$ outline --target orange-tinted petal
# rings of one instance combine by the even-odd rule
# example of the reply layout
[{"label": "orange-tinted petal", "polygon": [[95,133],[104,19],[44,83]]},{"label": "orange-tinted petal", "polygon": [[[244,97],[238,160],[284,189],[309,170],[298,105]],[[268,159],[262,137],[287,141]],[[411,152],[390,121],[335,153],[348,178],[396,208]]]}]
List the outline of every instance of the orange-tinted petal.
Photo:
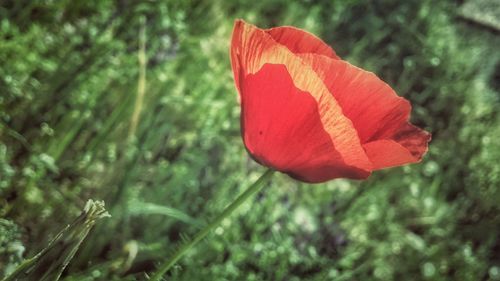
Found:
[{"label": "orange-tinted petal", "polygon": [[398,143],[392,140],[384,139],[371,142],[363,145],[366,151],[368,156],[372,162],[374,166],[374,170],[379,169],[396,166],[403,165],[409,163],[417,162],[416,160],[408,150],[404,147]]},{"label": "orange-tinted petal", "polygon": [[395,134],[388,139],[376,140],[363,145],[368,155],[374,166],[375,170],[411,163],[419,162],[423,156],[427,152],[428,144],[431,138],[431,134],[408,123],[404,123]]},{"label": "orange-tinted petal", "polygon": [[368,141],[383,138],[385,133],[389,131],[393,132],[395,128],[399,128],[402,121],[407,121],[411,107],[408,101],[396,95],[392,88],[372,73],[361,69],[341,60],[334,60],[321,56],[308,54],[301,56],[304,62],[310,65],[322,79],[329,90],[341,106],[344,114],[352,121],[358,133],[361,143],[365,143]]},{"label": "orange-tinted petal", "polygon": [[[237,87],[243,100],[246,93],[241,88],[247,75],[257,73],[266,63],[273,64],[284,64],[296,88],[310,94],[316,102],[321,124],[330,137],[333,144],[347,166],[357,167],[368,172],[372,170],[372,165],[365,153],[353,124],[342,112],[342,108],[314,70],[286,47],[278,43],[265,31],[242,21],[235,21],[231,49],[231,59]],[[289,122],[293,122],[292,117]]]},{"label": "orange-tinted petal", "polygon": [[359,135],[361,142],[374,166],[377,169],[411,163],[418,162],[426,151],[430,135],[426,132],[408,123],[411,107],[409,102],[396,94],[392,88],[372,73],[363,70],[341,60],[333,60],[323,56],[307,54],[301,56],[304,62],[312,66],[341,106],[344,114],[352,121]]},{"label": "orange-tinted petal", "polygon": [[340,59],[336,54],[331,47],[326,44],[319,38],[312,34],[308,32],[294,27],[288,26],[284,26],[282,27],[277,27],[265,30],[276,42],[287,47],[291,51],[296,54],[307,53],[311,53],[315,54],[324,55],[333,59]]},{"label": "orange-tinted petal", "polygon": [[248,74],[245,78],[242,85],[242,110],[241,119],[243,139],[249,153],[259,162],[280,171],[285,172],[298,179],[309,182],[320,182],[339,177],[354,178],[358,179],[367,177],[371,172],[348,165],[335,147],[329,134],[323,126],[319,112],[317,101],[308,93],[297,88],[284,65],[265,64],[256,74]]}]

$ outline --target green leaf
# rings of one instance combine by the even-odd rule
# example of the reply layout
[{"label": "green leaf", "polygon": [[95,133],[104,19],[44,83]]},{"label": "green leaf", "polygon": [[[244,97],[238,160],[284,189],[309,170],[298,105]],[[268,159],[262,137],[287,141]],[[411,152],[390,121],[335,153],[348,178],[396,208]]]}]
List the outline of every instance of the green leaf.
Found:
[{"label": "green leaf", "polygon": [[202,223],[198,220],[195,219],[183,212],[177,209],[166,206],[153,203],[145,202],[135,202],[132,204],[130,204],[129,210],[129,214],[134,216],[145,215],[163,215],[171,217],[186,223],[192,225],[200,226]]}]

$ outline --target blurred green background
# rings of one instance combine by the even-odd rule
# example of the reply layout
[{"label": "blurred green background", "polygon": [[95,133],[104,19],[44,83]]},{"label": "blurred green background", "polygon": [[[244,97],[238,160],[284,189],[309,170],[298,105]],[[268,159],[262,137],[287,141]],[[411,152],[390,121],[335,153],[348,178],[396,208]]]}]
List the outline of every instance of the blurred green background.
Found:
[{"label": "blurred green background", "polygon": [[[191,252],[170,273],[173,280],[500,280],[500,76],[499,31],[467,20],[463,1],[397,0],[370,1],[364,0],[333,1],[319,0],[287,1],[158,0],[154,1],[110,0],[74,1],[1,0],[0,11],[0,276],[9,272],[23,259],[43,249],[51,238],[76,217],[88,198],[104,200],[112,217],[98,222],[63,275],[63,280],[141,280],[173,251],[186,235],[192,235],[205,221],[217,214],[265,170],[247,156],[239,133],[239,111],[228,52],[233,20],[240,17],[261,27],[292,25],[311,31],[327,41],[343,59],[376,73],[413,103],[412,122],[434,134],[429,153],[420,164],[380,171],[365,181],[336,180],[320,185],[302,184],[278,173],[264,191],[243,206]],[[143,65],[138,58],[141,52],[147,59]],[[144,91],[140,90],[140,82],[146,82]]]}]

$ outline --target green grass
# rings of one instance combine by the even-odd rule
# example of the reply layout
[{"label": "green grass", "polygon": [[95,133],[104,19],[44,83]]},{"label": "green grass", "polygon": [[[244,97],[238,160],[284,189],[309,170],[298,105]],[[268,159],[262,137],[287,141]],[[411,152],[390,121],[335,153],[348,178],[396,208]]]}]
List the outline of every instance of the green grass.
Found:
[{"label": "green grass", "polygon": [[[309,30],[325,39],[344,58],[377,74],[413,103],[412,121],[433,133],[430,151],[421,164],[377,172],[366,181],[337,180],[317,185],[302,184],[278,173],[259,195],[248,202],[181,260],[170,276],[175,280],[500,280],[500,163],[500,131],[498,74],[500,61],[498,33],[460,21],[456,1],[362,1],[173,1],[0,1],[0,276],[14,269],[15,265],[45,248],[52,238],[77,216],[88,198],[104,200],[112,217],[98,222],[64,273],[62,280],[141,280],[171,254],[183,240],[216,215],[266,170],[247,156],[239,133],[239,109],[229,61],[229,41],[234,18],[243,18],[262,27],[292,25]],[[142,29],[145,37],[145,89],[143,97],[138,99],[141,66],[138,57]]]}]

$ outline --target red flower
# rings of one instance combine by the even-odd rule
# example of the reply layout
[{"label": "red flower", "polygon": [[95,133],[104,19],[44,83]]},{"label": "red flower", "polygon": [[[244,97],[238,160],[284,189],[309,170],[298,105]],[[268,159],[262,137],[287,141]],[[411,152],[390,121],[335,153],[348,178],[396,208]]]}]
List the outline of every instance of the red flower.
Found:
[{"label": "red flower", "polygon": [[411,109],[410,103],[396,94],[392,88],[372,73],[363,70],[340,59],[331,48],[314,35],[293,27],[280,27],[268,29],[261,29],[237,19],[234,26],[231,45],[231,61],[236,85],[241,101],[241,125],[244,144],[253,158],[261,164],[286,173],[297,179],[308,182],[321,182],[340,177],[358,179],[367,178],[373,170],[418,162],[426,152],[430,134],[408,123]]}]

